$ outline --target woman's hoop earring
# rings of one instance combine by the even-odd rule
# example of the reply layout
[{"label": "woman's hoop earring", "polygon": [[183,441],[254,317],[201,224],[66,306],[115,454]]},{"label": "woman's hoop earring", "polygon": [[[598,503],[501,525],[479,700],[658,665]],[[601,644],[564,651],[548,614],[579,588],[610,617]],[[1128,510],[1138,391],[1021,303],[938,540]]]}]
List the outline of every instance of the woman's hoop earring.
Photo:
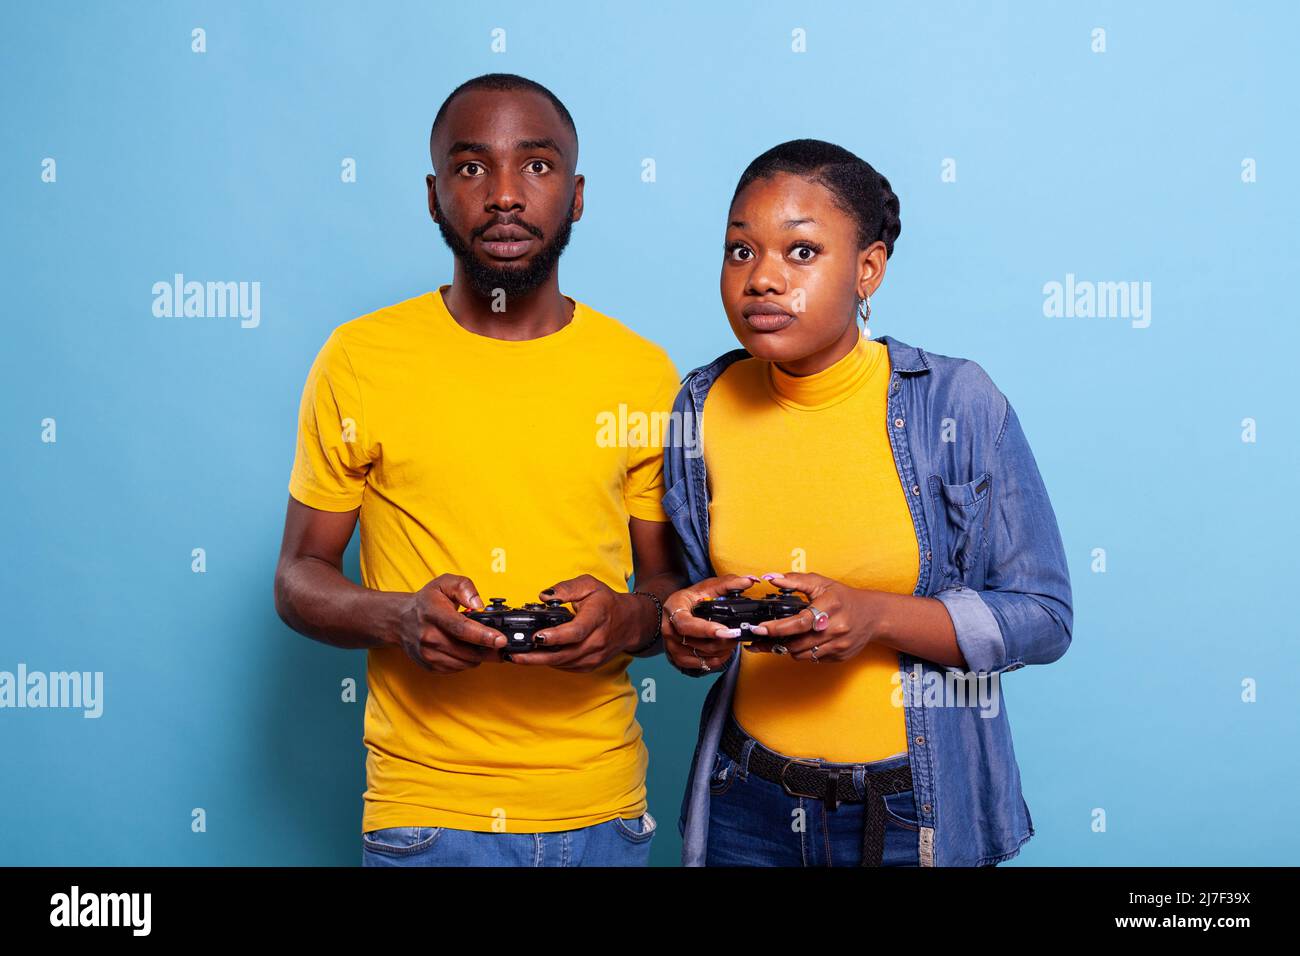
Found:
[{"label": "woman's hoop earring", "polygon": [[858,312],[858,317],[862,319],[864,326],[870,322],[870,312],[869,295],[859,301]]}]

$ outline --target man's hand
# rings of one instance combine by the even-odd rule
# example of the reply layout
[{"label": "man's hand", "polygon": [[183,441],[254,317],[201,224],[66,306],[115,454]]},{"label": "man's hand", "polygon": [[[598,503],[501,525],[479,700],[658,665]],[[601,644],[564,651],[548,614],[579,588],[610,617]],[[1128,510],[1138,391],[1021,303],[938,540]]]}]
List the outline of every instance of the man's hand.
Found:
[{"label": "man's hand", "polygon": [[482,610],[483,604],[472,581],[461,575],[442,574],[410,596],[400,615],[397,639],[406,652],[421,667],[439,674],[450,674],[476,667],[507,642],[506,636],[495,629],[471,620],[459,612],[460,607]]},{"label": "man's hand", "polygon": [[655,604],[644,596],[616,592],[588,573],[541,591],[539,596],[542,601],[557,600],[574,605],[576,613],[573,620],[537,633],[533,638],[543,649],[527,652],[512,652],[509,659],[518,664],[551,666],[570,671],[589,672],[602,665],[620,653],[626,653],[647,643],[655,628]]},{"label": "man's hand", "polygon": [[664,604],[665,621],[664,625],[665,649],[673,666],[690,676],[701,676],[721,668],[734,652],[740,638],[748,635],[737,629],[728,629],[716,623],[693,615],[694,606],[702,601],[720,597],[733,589],[746,590],[760,578],[751,575],[708,578],[672,594]]}]

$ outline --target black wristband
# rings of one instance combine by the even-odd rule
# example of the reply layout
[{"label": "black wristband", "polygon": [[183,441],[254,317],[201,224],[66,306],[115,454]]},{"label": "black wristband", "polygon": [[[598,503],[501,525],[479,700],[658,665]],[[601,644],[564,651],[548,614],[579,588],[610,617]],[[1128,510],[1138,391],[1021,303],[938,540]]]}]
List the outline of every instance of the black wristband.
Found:
[{"label": "black wristband", "polygon": [[643,646],[636,649],[634,653],[643,651],[653,646],[659,640],[662,635],[662,622],[663,612],[662,603],[658,597],[651,592],[635,591],[633,593],[649,597],[655,605],[656,615],[656,624],[654,634],[650,641]]}]

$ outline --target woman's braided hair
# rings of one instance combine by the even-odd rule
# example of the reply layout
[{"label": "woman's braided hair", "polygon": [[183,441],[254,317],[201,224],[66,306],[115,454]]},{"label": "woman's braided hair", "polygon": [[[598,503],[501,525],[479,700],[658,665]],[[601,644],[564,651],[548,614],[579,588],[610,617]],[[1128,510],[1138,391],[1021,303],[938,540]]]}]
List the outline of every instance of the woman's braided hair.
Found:
[{"label": "woman's braided hair", "polygon": [[821,184],[831,192],[837,202],[857,223],[859,248],[865,248],[877,240],[884,242],[888,258],[901,229],[899,200],[886,178],[865,161],[841,146],[815,139],[796,139],[775,146],[753,160],[741,176],[732,201],[753,181],[780,173],[790,173]]}]

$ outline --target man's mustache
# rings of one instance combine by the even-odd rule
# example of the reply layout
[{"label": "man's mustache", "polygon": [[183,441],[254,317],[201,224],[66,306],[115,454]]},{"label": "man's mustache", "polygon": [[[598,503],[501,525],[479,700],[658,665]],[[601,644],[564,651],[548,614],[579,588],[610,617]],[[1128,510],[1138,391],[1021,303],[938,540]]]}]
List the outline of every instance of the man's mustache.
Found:
[{"label": "man's mustache", "polygon": [[517,226],[527,231],[541,240],[545,237],[539,228],[516,218],[505,220],[495,220],[476,227],[471,233],[471,238],[479,238],[489,229],[501,226]]}]

